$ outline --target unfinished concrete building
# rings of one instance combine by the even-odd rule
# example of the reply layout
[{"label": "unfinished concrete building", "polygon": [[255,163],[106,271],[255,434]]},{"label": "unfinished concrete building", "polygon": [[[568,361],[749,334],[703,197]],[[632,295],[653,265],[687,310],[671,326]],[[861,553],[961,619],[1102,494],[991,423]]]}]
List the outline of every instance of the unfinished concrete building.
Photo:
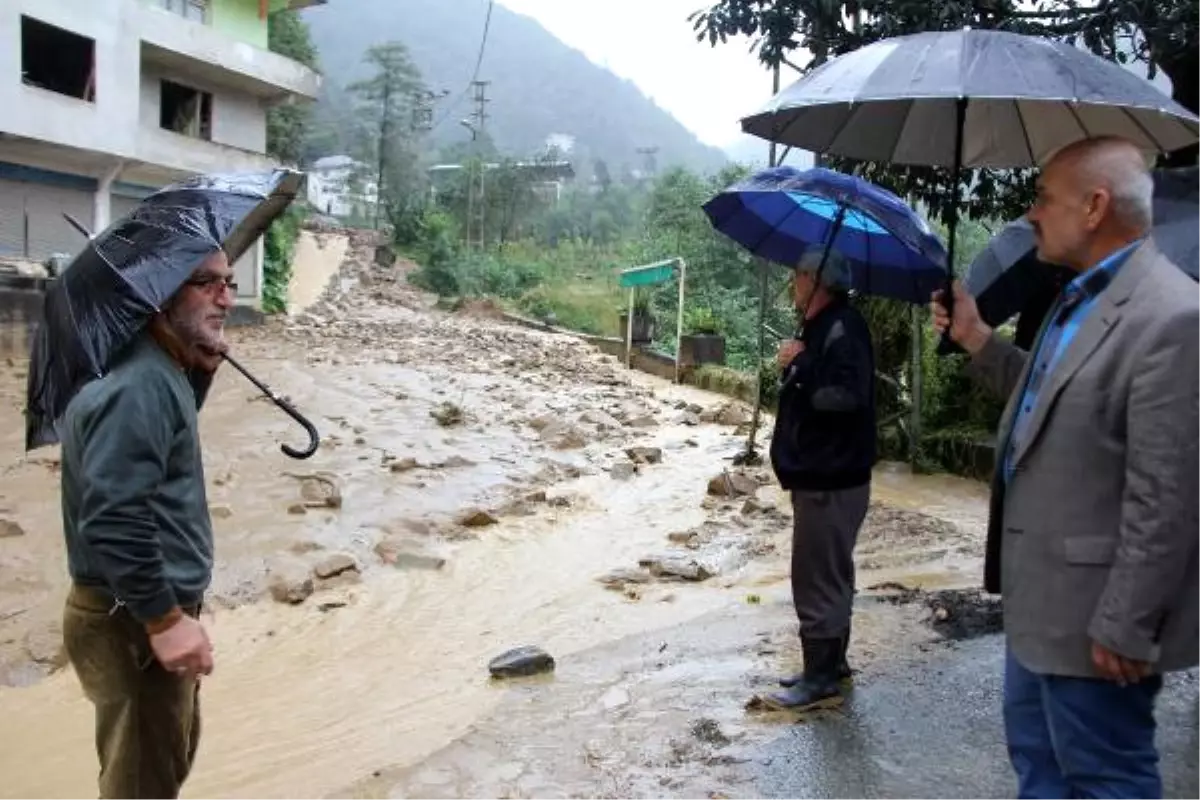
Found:
[{"label": "unfinished concrete building", "polygon": [[[313,70],[266,49],[269,14],[319,4],[326,0],[0,0],[0,261],[7,257],[39,261],[56,254],[74,254],[84,241],[62,216],[65,211],[97,232],[157,188],[193,173],[264,169],[274,164],[266,155],[266,110],[276,103],[313,101],[321,81]],[[262,242],[238,262],[239,303],[257,306],[262,290]]]}]

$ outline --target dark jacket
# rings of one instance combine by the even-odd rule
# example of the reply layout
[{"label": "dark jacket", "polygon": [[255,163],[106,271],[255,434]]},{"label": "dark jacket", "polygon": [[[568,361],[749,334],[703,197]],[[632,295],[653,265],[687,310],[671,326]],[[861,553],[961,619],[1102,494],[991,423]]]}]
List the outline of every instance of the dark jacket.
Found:
[{"label": "dark jacket", "polygon": [[60,426],[62,442],[62,510],[70,575],[76,583],[104,588],[125,604],[134,617],[143,622],[161,616],[173,607],[199,604],[211,580],[213,537],[206,497],[197,422],[198,395],[182,368],[147,335],[137,341],[107,375],[86,385],[71,402]]},{"label": "dark jacket", "polygon": [[806,347],[784,372],[776,424],[771,445],[771,461],[783,489],[819,491],[853,488],[869,483],[876,454],[876,431],[874,385],[874,355],[868,327],[861,314],[843,298],[838,298],[807,323],[801,339]]}]

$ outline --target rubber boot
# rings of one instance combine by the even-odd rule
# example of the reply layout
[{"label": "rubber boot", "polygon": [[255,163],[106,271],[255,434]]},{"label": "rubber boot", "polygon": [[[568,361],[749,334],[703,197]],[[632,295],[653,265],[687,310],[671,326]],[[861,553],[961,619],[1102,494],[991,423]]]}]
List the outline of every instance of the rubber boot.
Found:
[{"label": "rubber boot", "polygon": [[[851,631],[849,626],[841,639],[840,654],[837,676],[839,681],[848,683],[852,681],[853,671],[848,663],[847,654],[850,641]],[[803,680],[804,673],[800,672],[790,676],[779,679],[779,685],[785,688],[790,688]]]},{"label": "rubber boot", "polygon": [[800,679],[782,692],[770,694],[764,699],[767,705],[775,708],[801,711],[837,705],[843,701],[839,684],[838,672],[842,651],[842,638],[822,639],[801,638],[805,669]]}]

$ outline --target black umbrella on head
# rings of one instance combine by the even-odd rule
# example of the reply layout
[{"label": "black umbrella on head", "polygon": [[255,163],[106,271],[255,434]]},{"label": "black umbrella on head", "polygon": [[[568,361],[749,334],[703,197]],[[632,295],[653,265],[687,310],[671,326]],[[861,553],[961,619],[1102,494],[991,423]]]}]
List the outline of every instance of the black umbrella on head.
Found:
[{"label": "black umbrella on head", "polygon": [[[303,185],[304,174],[291,170],[279,169],[261,173],[197,176],[165,188],[146,198],[139,206],[90,240],[54,283],[44,299],[43,317],[33,341],[27,385],[26,450],[58,441],[54,424],[63,415],[71,399],[88,382],[104,375],[112,362],[138,335],[206,258],[222,248],[231,264],[241,257],[293,200]],[[314,425],[226,354],[225,359],[307,430],[310,441],[303,450],[282,445],[283,452],[294,458],[307,458],[315,452],[320,439]]]}]

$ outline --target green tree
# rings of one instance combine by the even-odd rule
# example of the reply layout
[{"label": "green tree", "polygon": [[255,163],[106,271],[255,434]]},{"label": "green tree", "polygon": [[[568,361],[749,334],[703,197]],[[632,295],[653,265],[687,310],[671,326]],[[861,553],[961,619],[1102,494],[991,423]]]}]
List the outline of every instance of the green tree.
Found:
[{"label": "green tree", "polygon": [[375,166],[379,201],[382,210],[392,216],[397,207],[408,207],[411,199],[421,195],[421,175],[415,145],[416,134],[411,127],[413,96],[425,89],[419,71],[412,61],[404,44],[400,42],[389,42],[369,49],[363,59],[373,71],[373,76],[350,85],[347,90],[356,98],[356,111],[369,133],[360,155]]},{"label": "green tree", "polygon": [[[298,164],[302,159],[312,113],[308,102],[289,100],[268,109],[267,115],[267,154],[287,164]],[[317,51],[312,42],[307,24],[293,10],[284,10],[271,14],[268,20],[268,50],[297,61],[314,70],[319,68]]]}]

